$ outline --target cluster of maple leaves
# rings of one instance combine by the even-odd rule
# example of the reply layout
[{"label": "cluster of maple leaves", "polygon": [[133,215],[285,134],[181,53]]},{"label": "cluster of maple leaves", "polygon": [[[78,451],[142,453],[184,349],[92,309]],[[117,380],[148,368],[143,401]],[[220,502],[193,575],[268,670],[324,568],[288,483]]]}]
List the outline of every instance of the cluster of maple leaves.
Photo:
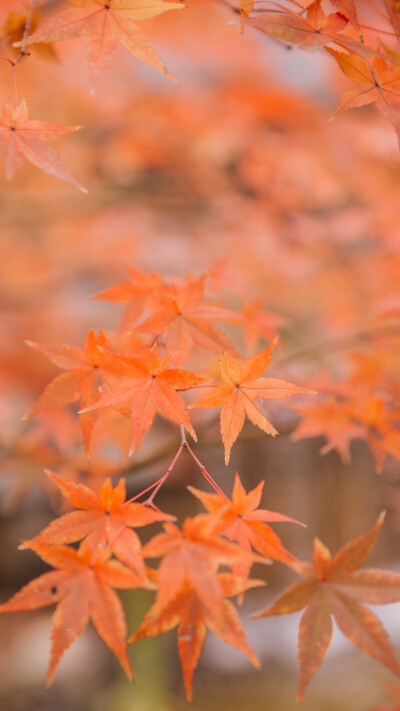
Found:
[{"label": "cluster of maple leaves", "polygon": [[[46,143],[80,127],[59,126],[46,121],[28,120],[28,111],[25,99],[18,103],[16,68],[19,60],[29,53],[29,46],[37,44],[52,48],[52,43],[87,35],[87,55],[93,92],[101,75],[112,64],[118,45],[121,45],[137,58],[174,79],[137,23],[148,20],[171,10],[182,10],[186,6],[181,2],[168,2],[164,0],[149,0],[144,6],[142,0],[67,0],[73,7],[57,13],[36,28],[35,0],[31,0],[31,8],[25,16],[7,18],[3,32],[20,52],[17,58],[1,57],[11,64],[14,74],[15,87],[14,102],[8,101],[4,106],[0,122],[0,149],[5,162],[7,178],[12,178],[23,157],[42,170],[70,183],[85,193],[85,188],[69,174],[55,152]],[[398,48],[398,39],[400,23],[398,5],[394,0],[385,0],[384,27],[367,24],[359,16],[364,10],[363,4],[350,0],[331,0],[338,12],[325,15],[321,0],[304,5],[294,0],[287,3],[297,6],[297,12],[282,4],[269,0],[261,4],[245,0],[239,0],[239,9],[233,4],[232,9],[241,13],[241,30],[255,28],[290,47],[294,45],[308,51],[325,50],[354,85],[343,93],[339,106],[331,119],[346,110],[374,103],[393,126],[400,140],[400,54]],[[364,40],[365,29],[371,37],[370,43]],[[14,40],[20,30],[23,38]],[[346,51],[340,51],[328,45],[332,45]],[[366,10],[367,22],[369,15],[369,6]],[[377,1],[376,13],[380,15]]]},{"label": "cluster of maple leaves", "polygon": [[[30,344],[63,371],[46,388],[25,419],[79,401],[79,418],[85,451],[88,456],[99,412],[107,409],[131,420],[130,453],[137,449],[159,412],[180,429],[181,444],[167,472],[142,494],[145,502],[127,501],[123,479],[113,488],[108,478],[97,490],[49,473],[49,478],[76,510],[63,515],[32,540],[24,543],[55,569],[29,584],[0,609],[3,613],[55,604],[52,653],[48,676],[50,682],[61,655],[91,619],[100,636],[118,658],[128,675],[132,674],[127,652],[127,630],[123,610],[114,588],[156,590],[156,600],[129,642],[178,627],[178,642],[187,695],[191,699],[192,678],[208,629],[245,653],[254,665],[260,664],[247,642],[239,616],[230,598],[242,598],[247,589],[263,584],[249,577],[252,563],[272,558],[288,565],[303,578],[259,616],[281,615],[305,609],[299,631],[300,699],[311,677],[321,663],[330,642],[332,614],[340,629],[355,645],[399,675],[399,666],[387,635],[376,616],[362,604],[383,604],[400,601],[399,575],[382,571],[359,570],[375,542],[383,516],[369,533],[346,546],[333,557],[317,539],[314,549],[314,566],[296,560],[267,523],[292,520],[282,514],[259,509],[263,483],[247,493],[236,476],[231,499],[224,494],[200,462],[187,441],[184,430],[196,438],[191,410],[218,409],[226,464],[246,418],[268,435],[277,434],[260,402],[320,391],[325,400],[314,399],[292,406],[303,417],[293,437],[326,436],[325,452],[335,448],[348,463],[350,442],[356,438],[368,441],[380,470],[387,456],[400,457],[397,363],[398,346],[388,350],[378,338],[374,353],[353,353],[350,373],[340,383],[309,381],[306,388],[264,375],[275,349],[274,335],[285,318],[265,312],[257,299],[236,311],[204,299],[205,277],[171,281],[130,268],[129,281],[109,288],[96,297],[127,305],[111,349],[103,332],[90,332],[83,347]],[[271,2],[266,11],[253,3],[240,3],[243,27],[247,33],[252,27],[285,43],[313,50],[333,44],[345,51],[327,50],[355,86],[345,94],[337,112],[374,101],[398,131],[398,56],[387,44],[387,31],[378,48],[373,47],[380,30],[371,30],[371,42],[362,41],[369,35],[352,2],[334,2],[338,12],[326,16],[319,1],[295,11]],[[182,9],[184,5],[153,0],[144,10],[134,3],[70,1],[74,7],[42,23],[40,14],[24,39],[28,17],[19,22],[19,39],[10,29],[7,34],[25,52],[31,47],[52,47],[51,43],[87,34],[92,87],[113,59],[118,40],[133,54],[170,76],[156,53],[135,24],[169,9]],[[37,167],[82,189],[44,142],[77,129],[29,119],[25,100],[16,98],[3,107],[0,141],[8,177],[12,177],[23,155]],[[184,451],[195,460],[215,494],[191,489],[209,512],[186,520],[181,529],[153,503],[156,495]],[[218,323],[241,326],[245,344],[252,353],[260,339],[271,344],[247,359],[240,356]],[[210,351],[219,356],[218,365],[192,373],[182,368],[192,352]],[[134,528],[160,521],[165,529],[142,547]],[[397,42],[398,12],[394,3],[384,6]],[[146,566],[145,558],[162,558],[158,570]],[[265,172],[255,189],[263,190]],[[208,392],[192,400],[202,387]],[[218,281],[218,266],[212,275]]]},{"label": "cluster of maple leaves", "polygon": [[[278,378],[262,376],[270,363],[277,340],[248,359],[239,355],[224,332],[214,322],[243,322],[241,313],[205,301],[205,278],[168,281],[156,273],[146,274],[132,268],[129,282],[119,283],[95,297],[126,304],[119,329],[132,343],[122,352],[111,351],[102,330],[97,337],[91,329],[83,349],[71,345],[49,346],[28,342],[62,370],[48,385],[25,418],[80,400],[80,426],[87,456],[99,409],[112,408],[131,421],[131,453],[150,429],[157,411],[174,423],[182,441],[166,473],[134,498],[126,500],[126,486],[122,477],[114,487],[107,477],[98,490],[48,471],[48,476],[75,510],[62,515],[21,548],[29,548],[55,569],[32,581],[0,607],[3,613],[57,604],[53,619],[52,648],[47,683],[51,682],[60,657],[91,620],[100,637],[115,654],[128,675],[133,676],[126,644],[178,627],[178,645],[188,701],[192,698],[192,679],[208,629],[244,653],[257,668],[260,662],[249,646],[238,612],[229,598],[241,599],[248,588],[263,585],[263,581],[249,577],[254,562],[282,561],[305,580],[290,586],[276,602],[257,617],[286,614],[306,608],[300,623],[299,636],[300,677],[298,699],[302,698],[308,682],[323,660],[331,638],[333,616],[342,632],[358,647],[399,675],[400,667],[387,634],[378,619],[363,603],[384,604],[400,601],[400,576],[383,570],[358,570],[372,549],[384,518],[382,514],[371,531],[346,545],[333,557],[317,538],[314,543],[313,564],[302,562],[286,549],[269,524],[279,522],[300,523],[287,516],[260,508],[263,482],[247,493],[236,473],[231,499],[223,492],[189,445],[185,432],[197,439],[187,409],[221,408],[220,426],[227,465],[232,447],[243,426],[245,417],[270,436],[278,434],[263,410],[262,401],[314,392]],[[180,529],[171,515],[160,510],[153,500],[185,450],[194,460],[215,494],[188,487],[208,511],[186,519]],[[156,589],[156,599],[136,631],[129,638],[123,608],[114,589]],[[219,355],[219,370],[212,379],[181,369],[193,349],[205,349]],[[159,522],[164,528],[143,546],[134,529]],[[205,387],[211,391],[188,405],[180,393]],[[146,566],[146,558],[161,558],[158,569]]]},{"label": "cluster of maple leaves", "polygon": [[[353,82],[353,86],[343,93],[339,107],[332,116],[332,120],[343,111],[374,103],[383,114],[392,124],[400,141],[400,117],[398,112],[400,100],[400,55],[398,49],[398,36],[400,24],[398,5],[390,0],[386,0],[382,4],[386,14],[386,21],[390,23],[391,32],[372,23],[372,27],[358,18],[364,9],[363,4],[350,0],[332,0],[332,4],[337,8],[338,12],[326,15],[319,0],[303,6],[298,1],[291,3],[301,8],[299,12],[274,1],[262,3],[271,8],[264,11],[257,3],[242,1],[241,10],[245,22],[288,46],[295,45],[308,51],[324,49],[332,56],[345,76]],[[370,43],[364,41],[364,29],[373,31]],[[374,11],[380,12],[380,3],[375,3]],[[391,47],[390,38],[396,39],[396,45]],[[328,45],[332,45],[346,51],[339,51]],[[358,35],[356,39],[351,33]]]}]

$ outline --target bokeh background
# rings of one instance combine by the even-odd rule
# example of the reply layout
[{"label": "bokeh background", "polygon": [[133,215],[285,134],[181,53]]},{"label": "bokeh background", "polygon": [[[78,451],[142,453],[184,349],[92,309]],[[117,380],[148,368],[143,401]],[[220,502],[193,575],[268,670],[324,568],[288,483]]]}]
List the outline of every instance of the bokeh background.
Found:
[{"label": "bokeh background", "polygon": [[[130,460],[126,456],[129,424],[103,415],[90,464],[85,461],[74,408],[42,415],[24,424],[20,420],[56,372],[44,357],[26,347],[25,342],[82,344],[90,327],[115,334],[121,308],[90,297],[111,284],[125,280],[128,265],[174,278],[207,273],[209,295],[246,314],[248,329],[227,329],[237,348],[246,356],[267,345],[276,331],[281,335],[275,365],[284,364],[291,381],[307,384],[329,378],[340,382],[350,370],[350,353],[385,348],[398,354],[400,172],[395,133],[373,108],[357,111],[328,122],[346,82],[323,54],[290,50],[249,28],[241,36],[236,14],[218,1],[188,0],[186,9],[147,23],[145,30],[179,83],[175,84],[122,51],[91,96],[83,38],[57,44],[53,52],[33,52],[18,65],[19,95],[26,97],[31,117],[84,128],[54,144],[70,172],[89,189],[87,197],[26,163],[9,184],[0,170],[1,331],[0,416],[0,593],[2,601],[45,568],[32,553],[16,551],[20,541],[33,536],[63,507],[42,471],[47,468],[92,482],[124,470],[132,496],[164,473],[176,445],[176,429],[161,419]],[[378,478],[369,445],[356,440],[351,446],[351,463],[345,465],[335,451],[321,455],[324,438],[293,440],[298,417],[294,409],[271,411],[281,435],[274,440],[248,425],[234,448],[229,467],[225,467],[215,412],[198,416],[204,430],[196,451],[225,492],[230,492],[236,469],[248,488],[265,479],[264,506],[306,522],[306,530],[282,524],[278,530],[287,548],[308,560],[315,534],[333,550],[371,527],[382,507],[390,511],[370,564],[400,570],[400,497],[398,460],[388,457]],[[133,685],[124,679],[116,661],[89,627],[64,656],[51,689],[43,688],[50,644],[51,610],[0,616],[0,708],[4,711],[178,711],[186,709],[174,633],[137,643],[130,651],[137,678]],[[250,614],[266,606],[294,577],[281,563],[254,572],[268,582],[267,588],[247,594],[241,610],[250,642],[263,661],[261,672],[253,671],[245,658],[213,638],[208,639],[194,682],[193,711],[295,709],[297,616],[251,621]],[[333,644],[302,705],[304,711],[368,711],[396,694],[392,675],[335,634]],[[158,505],[181,519],[200,510],[185,489],[187,484],[203,485],[192,462],[182,457],[173,476],[158,495]],[[131,632],[137,627],[152,598],[147,592],[122,594]],[[397,604],[377,610],[396,645],[400,646],[400,614]],[[0,73],[0,94],[4,103],[13,90],[11,71],[4,62]],[[1,54],[13,53],[3,32]],[[374,331],[383,332],[386,340],[375,341]],[[201,354],[211,368],[214,356]],[[0,20],[6,22],[9,8],[4,7]]]}]

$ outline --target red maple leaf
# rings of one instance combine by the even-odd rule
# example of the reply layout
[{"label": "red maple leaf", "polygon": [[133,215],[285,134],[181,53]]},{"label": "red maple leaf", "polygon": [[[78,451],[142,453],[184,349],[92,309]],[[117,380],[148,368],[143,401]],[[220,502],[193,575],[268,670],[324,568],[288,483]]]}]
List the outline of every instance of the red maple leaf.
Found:
[{"label": "red maple leaf", "polygon": [[68,173],[56,152],[48,146],[46,142],[60,137],[66,134],[80,129],[80,126],[66,127],[46,121],[28,120],[28,109],[24,98],[16,107],[9,100],[4,106],[0,120],[0,150],[5,162],[7,179],[11,179],[22,161],[22,156],[41,170],[62,180],[69,182],[82,192],[87,193],[86,189]]}]

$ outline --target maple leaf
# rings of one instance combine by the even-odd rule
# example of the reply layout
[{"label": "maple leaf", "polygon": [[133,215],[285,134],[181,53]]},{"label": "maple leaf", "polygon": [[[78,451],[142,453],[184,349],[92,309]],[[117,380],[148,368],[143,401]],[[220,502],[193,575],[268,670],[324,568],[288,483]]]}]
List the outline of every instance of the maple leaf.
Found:
[{"label": "maple leaf", "polygon": [[79,130],[80,126],[66,127],[46,121],[29,120],[28,108],[24,98],[18,105],[14,106],[10,100],[4,106],[0,120],[0,151],[4,159],[7,179],[11,179],[22,161],[22,156],[41,170],[60,179],[70,183],[82,192],[87,193],[86,189],[68,173],[58,155],[45,142],[52,140],[74,131]]},{"label": "maple leaf", "polygon": [[384,2],[390,21],[397,36],[398,39],[400,30],[400,20],[399,9],[397,4],[395,0],[384,0]]},{"label": "maple leaf", "polygon": [[241,19],[241,23],[240,28],[241,34],[243,34],[245,27],[245,19],[246,21],[254,8],[254,0],[239,0],[239,6]]},{"label": "maple leaf", "polygon": [[258,298],[244,304],[241,310],[243,317],[243,334],[245,343],[249,351],[253,353],[260,339],[264,339],[268,342],[277,337],[277,329],[287,326],[288,320],[284,317],[264,310],[262,306],[262,299]]},{"label": "maple leaf", "polygon": [[98,300],[106,300],[114,302],[127,304],[121,320],[120,331],[129,331],[134,325],[142,313],[147,304],[152,305],[157,298],[158,293],[163,284],[161,277],[155,272],[151,272],[148,276],[135,267],[129,266],[128,269],[130,281],[116,284],[97,294],[92,298]]},{"label": "maple leaf", "polygon": [[[215,514],[219,513],[224,526],[223,533],[229,538],[239,543],[240,547],[244,550],[250,551],[253,547],[256,551],[264,556],[290,564],[296,559],[290,552],[285,549],[280,539],[266,522],[290,522],[303,524],[283,514],[262,509],[258,509],[261,499],[264,482],[260,482],[257,486],[246,494],[237,472],[236,474],[232,494],[232,501],[219,494],[207,493],[190,486],[188,488],[196,497],[200,499],[209,512]],[[234,573],[246,578],[250,568],[250,563],[244,562],[232,568]]]},{"label": "maple leaf", "polygon": [[285,43],[289,42],[296,44],[302,48],[312,51],[322,47],[338,38],[342,41],[342,36],[337,34],[349,23],[344,14],[334,13],[326,16],[321,7],[321,0],[316,0],[308,7],[306,18],[277,3],[270,3],[279,9],[264,12],[249,20],[248,24]]},{"label": "maple leaf", "polygon": [[359,34],[361,40],[363,39],[361,30],[358,18],[358,14],[354,0],[331,0],[332,3],[337,9],[353,26]]},{"label": "maple leaf", "polygon": [[[192,587],[185,581],[174,597],[166,601],[157,599],[145,616],[139,628],[128,641],[129,643],[168,631],[178,626],[178,645],[184,680],[187,700],[192,701],[192,680],[204,643],[208,628],[225,642],[233,646],[244,653],[258,669],[260,665],[259,660],[249,646],[241,621],[236,609],[228,600],[222,599],[220,603],[220,611],[219,620],[215,617],[197,594],[196,589]],[[243,594],[248,588],[265,584],[262,581],[244,581],[237,578],[228,573],[220,573],[217,578],[221,591],[221,596],[226,597]]]},{"label": "maple leaf", "polygon": [[[372,57],[388,58],[388,52],[383,53],[359,40],[341,33],[349,22],[355,26],[362,41],[359,25],[354,23],[354,16],[350,17],[351,12],[350,7],[351,0],[349,0],[349,8],[344,12],[339,6],[341,0],[334,3],[340,11],[326,16],[322,9],[320,0],[315,0],[307,9],[306,18],[284,6],[276,2],[268,3],[277,9],[264,12],[253,18],[247,19],[246,23],[284,43],[292,43],[297,45],[301,48],[310,51],[314,51],[332,43],[363,56]],[[347,0],[342,0],[344,6]]]},{"label": "maple leaf", "polygon": [[378,604],[387,604],[400,601],[400,575],[391,572],[372,569],[358,570],[371,552],[384,519],[382,512],[371,531],[345,544],[332,559],[330,552],[317,537],[314,541],[313,564],[294,561],[292,567],[304,578],[303,582],[293,584],[267,609],[257,614],[257,618],[288,614],[306,608],[301,619],[299,631],[299,656],[300,667],[298,697],[300,701],[311,678],[323,661],[331,640],[333,616],[340,630],[355,645],[398,675],[400,674],[400,665],[395,656],[389,637],[375,614],[361,603]]},{"label": "maple leaf", "polygon": [[46,545],[57,545],[75,542],[84,539],[87,547],[94,551],[100,548],[108,548],[124,563],[134,569],[138,576],[146,578],[139,536],[131,529],[171,518],[170,516],[139,503],[125,502],[126,496],[125,480],[121,479],[113,489],[110,478],[104,481],[98,494],[88,487],[62,478],[51,472],[46,473],[57,486],[63,495],[78,511],[69,512],[53,521],[34,539],[35,543]]},{"label": "maple leaf", "polygon": [[201,514],[184,521],[182,531],[172,523],[164,523],[164,532],[153,537],[143,548],[143,557],[162,557],[158,573],[158,583],[157,604],[163,608],[175,599],[182,586],[186,583],[192,588],[209,614],[215,618],[217,623],[223,625],[224,611],[220,604],[223,596],[217,574],[218,565],[224,564],[231,567],[236,564],[245,562],[266,561],[255,554],[242,550],[234,543],[222,538],[218,535],[223,527],[217,517],[212,517],[208,514]]},{"label": "maple leaf", "polygon": [[132,356],[112,354],[104,354],[110,367],[115,366],[119,375],[124,376],[126,380],[108,388],[108,392],[94,404],[82,412],[91,412],[103,407],[116,406],[131,401],[131,414],[132,434],[130,450],[130,455],[151,426],[158,408],[165,417],[176,423],[183,424],[196,441],[196,436],[185,408],[185,402],[176,391],[189,389],[194,385],[205,382],[205,379],[180,369],[169,368],[173,356],[160,359],[158,352],[157,344],[154,344],[144,362]]},{"label": "maple leaf", "polygon": [[108,560],[108,554],[105,550],[95,553],[83,542],[78,551],[68,546],[47,546],[32,542],[24,545],[35,551],[44,561],[58,570],[45,573],[29,583],[18,592],[7,602],[0,605],[0,613],[31,610],[58,603],[53,618],[51,657],[46,682],[50,684],[60,658],[73,641],[82,633],[87,624],[91,619],[98,634],[119,660],[127,675],[132,679],[132,671],[127,652],[126,639],[127,633],[125,617],[121,602],[113,588],[128,589],[140,587],[153,588],[153,584],[149,580],[146,584],[131,570],[118,561]]},{"label": "maple leaf", "polygon": [[211,305],[203,304],[205,275],[198,279],[191,281],[173,294],[167,294],[160,297],[161,307],[152,314],[138,327],[138,331],[158,335],[166,333],[166,344],[168,351],[176,353],[175,362],[181,365],[189,354],[194,343],[205,349],[221,354],[224,350],[234,353],[233,347],[229,339],[218,329],[212,325],[212,321],[242,321],[241,315],[229,309]]},{"label": "maple leaf", "polygon": [[376,58],[371,64],[354,54],[347,54],[339,52],[330,48],[325,48],[333,57],[345,75],[356,84],[342,94],[340,105],[331,117],[331,121],[343,111],[375,103],[377,107],[391,123],[395,129],[400,143],[400,116],[398,112],[400,101],[400,66],[390,66],[384,59]]},{"label": "maple leaf", "polygon": [[384,399],[368,393],[375,390],[369,386],[374,382],[367,383],[367,394],[353,382],[353,377],[350,377],[343,392],[338,399],[330,399],[313,406],[298,406],[294,408],[303,417],[291,439],[298,440],[305,437],[325,436],[327,443],[319,452],[325,454],[334,449],[338,452],[344,464],[349,465],[351,460],[350,453],[350,442],[355,438],[365,440],[368,444],[375,459],[377,474],[381,473],[387,455],[400,457],[400,414],[398,410],[391,411]]},{"label": "maple leaf", "polygon": [[314,394],[314,392],[294,385],[286,381],[273,378],[260,377],[269,365],[277,340],[276,338],[270,346],[247,360],[238,361],[225,352],[220,359],[220,371],[222,379],[222,384],[216,387],[214,391],[189,406],[189,408],[221,408],[220,422],[222,438],[225,448],[225,463],[228,464],[231,449],[243,426],[246,415],[257,426],[269,435],[275,436],[277,431],[254,402],[257,398],[270,399],[279,399],[302,393]]},{"label": "maple leaf", "polygon": [[343,463],[348,466],[351,462],[350,447],[351,441],[356,438],[366,438],[366,426],[355,420],[354,412],[349,403],[338,400],[329,399],[312,406],[296,406],[296,411],[301,415],[302,419],[292,436],[294,441],[304,438],[325,436],[327,443],[320,449],[320,453],[323,455],[333,450],[337,451]]},{"label": "maple leaf", "polygon": [[397,457],[400,457],[400,412],[398,408],[391,412],[387,402],[382,397],[378,397],[369,394],[359,393],[356,390],[351,403],[351,409],[355,420],[360,422],[365,428],[366,432],[365,437],[375,458],[377,473],[381,473],[387,454]]},{"label": "maple leaf", "polygon": [[[32,409],[25,415],[24,421],[42,411],[67,405],[79,399],[82,407],[90,406],[100,398],[98,387],[101,381],[100,376],[107,377],[111,373],[107,366],[105,351],[99,350],[97,346],[107,349],[107,343],[104,333],[100,330],[97,339],[94,332],[91,328],[83,349],[70,345],[45,346],[27,340],[27,344],[43,353],[46,357],[58,367],[66,371],[53,379],[45,389]],[[86,412],[80,413],[80,423],[86,455],[89,456],[91,438],[97,417],[97,411]]]},{"label": "maple leaf", "polygon": [[256,0],[239,0],[239,6],[242,18],[245,19],[249,16],[252,11],[254,7],[254,1]]},{"label": "maple leaf", "polygon": [[[49,42],[65,40],[87,34],[88,42],[87,56],[93,85],[97,82],[100,74],[109,67],[120,42],[130,52],[142,61],[157,69],[173,79],[173,77],[166,68],[156,51],[136,24],[155,17],[167,11],[184,8],[183,3],[161,0],[68,0],[75,8],[66,11],[49,20],[38,30],[29,36],[24,45],[40,42]],[[17,42],[14,46],[21,46],[21,42]]]}]

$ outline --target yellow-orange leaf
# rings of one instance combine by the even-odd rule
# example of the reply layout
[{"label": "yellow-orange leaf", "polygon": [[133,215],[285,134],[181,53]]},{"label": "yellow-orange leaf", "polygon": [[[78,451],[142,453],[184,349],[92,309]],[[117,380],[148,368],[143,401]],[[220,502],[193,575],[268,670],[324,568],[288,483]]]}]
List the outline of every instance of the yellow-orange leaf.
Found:
[{"label": "yellow-orange leaf", "polygon": [[302,393],[313,394],[313,392],[280,379],[260,377],[268,366],[276,343],[276,338],[269,347],[247,360],[237,360],[225,352],[220,359],[220,371],[222,384],[193,404],[189,408],[221,408],[220,422],[222,439],[225,447],[225,463],[228,464],[231,449],[243,426],[246,415],[257,426],[269,435],[275,436],[278,432],[269,421],[256,403],[257,398],[270,399],[279,399]]}]

